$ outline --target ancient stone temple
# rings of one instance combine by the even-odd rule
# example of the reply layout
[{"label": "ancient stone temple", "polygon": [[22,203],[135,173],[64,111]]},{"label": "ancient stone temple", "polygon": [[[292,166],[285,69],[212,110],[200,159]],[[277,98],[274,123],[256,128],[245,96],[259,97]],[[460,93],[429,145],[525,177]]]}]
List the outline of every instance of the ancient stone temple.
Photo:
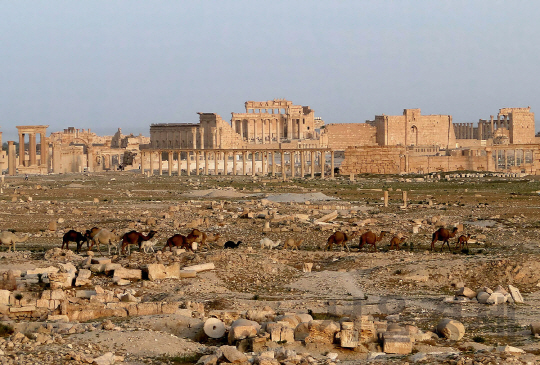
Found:
[{"label": "ancient stone temple", "polygon": [[276,148],[281,144],[295,149],[307,144],[311,147],[319,147],[321,143],[316,126],[320,127],[322,121],[320,117],[315,123],[314,111],[308,106],[293,105],[291,101],[281,99],[259,102],[251,101],[245,102],[245,113],[232,113],[231,123],[225,121],[216,113],[199,113],[199,123],[180,123],[152,124],[150,128],[151,148],[181,148],[204,149],[220,148],[224,149],[248,147],[254,145],[266,145],[271,148]]},{"label": "ancient stone temple", "polygon": [[[43,174],[48,172],[48,154],[49,150],[48,145],[48,141],[46,135],[46,130],[48,126],[44,125],[37,125],[33,126],[17,126],[19,137],[19,152],[18,169],[19,173]],[[29,136],[28,150],[28,154],[26,154],[25,145],[26,136]],[[37,144],[37,135],[41,136],[39,146]]]}]

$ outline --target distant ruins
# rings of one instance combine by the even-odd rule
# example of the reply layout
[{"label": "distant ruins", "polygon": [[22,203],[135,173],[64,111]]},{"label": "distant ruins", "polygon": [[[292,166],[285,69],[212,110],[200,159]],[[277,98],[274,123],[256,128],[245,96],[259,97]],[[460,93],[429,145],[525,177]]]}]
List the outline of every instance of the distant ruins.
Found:
[{"label": "distant ruins", "polygon": [[[8,164],[8,174],[23,173],[34,174],[113,170],[118,169],[140,169],[142,173],[194,174],[279,174],[283,176],[325,175],[334,176],[335,158],[343,161],[340,165],[341,174],[378,173],[385,174],[418,173],[463,170],[516,172],[534,174],[540,169],[540,142],[535,135],[534,113],[529,108],[501,108],[497,116],[479,120],[477,127],[470,123],[453,123],[451,115],[422,115],[420,109],[405,109],[402,116],[379,115],[363,123],[341,123],[325,124],[322,119],[315,117],[312,107],[295,105],[290,101],[281,98],[268,101],[246,101],[244,113],[231,113],[230,123],[214,113],[199,113],[199,123],[173,123],[151,124],[150,137],[122,135],[119,128],[114,136],[100,137],[88,130],[69,128],[46,137],[46,126],[19,126],[19,149],[17,158],[14,143],[9,141],[8,152],[0,153],[0,162],[4,170]],[[26,144],[25,135],[30,138]]]},{"label": "distant ruins", "polygon": [[[47,138],[46,133],[47,125],[36,125],[32,126],[17,126],[19,136],[18,155],[13,141],[8,141],[8,163],[2,165],[3,170],[7,167],[9,175],[24,174],[69,173],[82,172],[95,172],[122,169],[138,169],[140,165],[140,145],[149,144],[149,138],[144,136],[122,135],[120,128],[114,136],[100,137],[88,130],[81,130],[70,127],[61,132],[54,132]],[[39,144],[36,142],[39,134]]]}]

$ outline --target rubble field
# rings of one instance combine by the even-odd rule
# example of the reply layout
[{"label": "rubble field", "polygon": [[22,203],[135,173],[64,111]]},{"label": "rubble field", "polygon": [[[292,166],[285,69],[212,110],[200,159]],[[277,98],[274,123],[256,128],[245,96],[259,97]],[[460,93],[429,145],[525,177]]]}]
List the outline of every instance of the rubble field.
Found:
[{"label": "rubble field", "polygon": [[[133,171],[20,177],[3,176],[0,198],[0,315],[0,364],[261,364],[363,364],[367,363],[540,364],[540,180],[536,177],[471,172],[407,176],[338,176],[334,179],[280,179],[269,176],[144,176]],[[62,238],[70,229],[84,233],[93,227],[112,232],[111,243],[88,248],[85,240],[79,253],[75,242],[62,250]],[[164,249],[167,239],[175,234],[187,235],[195,228],[206,234],[207,243]],[[132,230],[142,232],[146,248],[140,252],[136,244],[123,254],[117,245],[124,233]],[[440,228],[455,229],[447,247],[438,240],[431,252],[432,234]],[[335,243],[331,251],[325,250],[328,238],[338,230],[350,237],[346,247]],[[380,238],[375,249],[369,244],[359,249],[359,236],[370,230]],[[301,242],[298,249],[283,248],[288,239]],[[392,237],[402,238],[399,250],[389,248]],[[10,231],[16,236],[15,253],[7,240]],[[460,235],[469,238],[462,248],[455,243]],[[236,248],[227,248],[226,241],[241,242]]]}]

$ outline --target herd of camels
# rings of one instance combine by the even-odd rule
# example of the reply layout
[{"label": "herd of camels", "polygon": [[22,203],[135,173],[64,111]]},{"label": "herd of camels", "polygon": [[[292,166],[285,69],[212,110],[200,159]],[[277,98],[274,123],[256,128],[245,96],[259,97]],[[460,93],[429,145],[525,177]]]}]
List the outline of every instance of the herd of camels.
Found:
[{"label": "herd of camels", "polygon": [[[76,253],[80,252],[85,241],[89,251],[96,245],[100,253],[100,244],[106,244],[111,255],[111,247],[122,254],[132,245],[137,245],[140,251],[153,250],[156,240],[152,240],[158,231],[151,230],[147,235],[133,230],[121,235],[117,234],[115,230],[102,229],[94,227],[83,233],[71,230],[64,234],[62,242],[62,249],[69,249],[69,243],[73,242],[77,244]],[[373,251],[377,251],[376,243],[381,241],[388,232],[382,230],[378,236],[373,231],[361,232],[356,232],[349,234],[338,230],[330,236],[324,249],[330,251],[334,245],[340,246],[350,252],[349,242],[359,237],[358,247],[359,251],[366,245],[371,246]],[[198,245],[203,246],[212,242],[217,242],[220,238],[219,234],[209,235],[197,229],[193,229],[187,236],[176,234],[167,239],[163,251],[168,248],[172,251],[173,247],[181,248],[196,252]],[[457,235],[458,228],[454,227],[451,231],[445,228],[440,228],[432,234],[431,248],[433,252],[436,241],[442,241],[441,251],[443,251],[445,243],[451,251],[449,240]],[[28,236],[21,238],[8,231],[0,232],[0,244],[11,246],[15,252],[15,244],[26,241]],[[390,242],[390,249],[400,250],[400,246],[408,237],[393,236]],[[304,239],[297,240],[290,238],[283,245],[284,249],[290,248],[298,250]],[[460,250],[467,245],[471,234],[461,235],[457,238],[456,245]],[[267,247],[271,249],[280,246],[280,241],[274,242],[265,237],[261,241],[261,248]],[[238,248],[242,242],[226,241],[222,248]]]}]

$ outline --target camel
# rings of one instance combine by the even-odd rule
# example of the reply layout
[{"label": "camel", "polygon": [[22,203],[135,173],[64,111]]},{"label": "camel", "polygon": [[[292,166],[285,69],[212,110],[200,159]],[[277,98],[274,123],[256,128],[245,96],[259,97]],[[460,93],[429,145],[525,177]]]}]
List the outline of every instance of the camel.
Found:
[{"label": "camel", "polygon": [[194,242],[195,242],[201,245],[201,247],[206,244],[207,236],[204,232],[202,232],[197,229],[193,229],[192,232],[187,235],[186,238],[189,243],[190,244]]},{"label": "camel", "polygon": [[110,231],[106,229],[100,229],[92,238],[92,243],[89,248],[89,251],[96,243],[99,252],[101,253],[100,248],[100,244],[107,244],[108,248],[108,254],[111,255],[111,245],[116,249],[116,253],[118,253],[118,246],[114,243],[119,241],[120,237],[115,230]]},{"label": "camel", "polygon": [[435,242],[439,241],[443,241],[443,243],[441,248],[441,252],[442,252],[445,242],[448,246],[450,252],[449,239],[454,237],[456,237],[455,236],[457,232],[458,228],[456,227],[453,228],[452,232],[442,227],[438,229],[438,230],[434,232],[432,236],[431,248],[432,252],[434,250]]},{"label": "camel", "polygon": [[339,231],[337,231],[329,237],[327,241],[327,244],[324,250],[332,250],[332,248],[334,244],[343,246],[348,250],[346,251],[350,252],[350,250],[346,242],[353,237],[349,237],[346,233]]},{"label": "camel", "polygon": [[186,236],[184,236],[180,234],[176,234],[174,235],[168,239],[164,247],[163,251],[165,251],[168,246],[171,252],[172,251],[172,247],[179,247],[188,250],[195,251],[197,248],[197,243],[195,242],[189,242]]},{"label": "camel", "polygon": [[151,230],[146,237],[143,233],[132,230],[132,231],[126,233],[122,236],[122,240],[121,253],[124,254],[126,246],[133,244],[137,244],[139,247],[139,253],[141,250],[141,246],[143,241],[147,241],[153,238],[157,233],[157,231]]},{"label": "camel", "polygon": [[217,233],[215,234],[208,234],[206,239],[206,243],[217,243],[217,241],[221,238],[221,234]]},{"label": "camel", "polygon": [[[144,252],[147,253],[150,249],[154,254],[155,252],[154,247],[157,242],[157,240],[153,239],[151,240],[150,240],[142,242],[142,246],[141,246]],[[129,254],[129,250],[128,248],[128,252]]]},{"label": "camel", "polygon": [[456,248],[459,244],[459,248],[460,250],[466,245],[468,249],[468,243],[469,239],[471,236],[471,234],[466,234],[468,235],[461,235],[456,242]]},{"label": "camel", "polygon": [[397,251],[398,249],[399,251],[399,245],[404,242],[407,238],[408,237],[402,237],[401,239],[397,236],[395,236],[391,239],[390,244],[390,249],[394,248],[395,245]]},{"label": "camel", "polygon": [[263,249],[266,247],[270,249],[276,248],[277,247],[281,244],[281,240],[279,240],[275,242],[268,238],[269,237],[264,237],[264,238],[260,240],[261,249]]},{"label": "camel", "polygon": [[[84,234],[85,237],[87,237],[87,250],[91,249],[90,248],[90,242],[93,238],[101,229],[97,227],[94,227],[89,230],[86,230]],[[80,246],[79,244],[77,247],[77,253],[79,253],[81,248],[82,248],[82,242]]]},{"label": "camel", "polygon": [[87,241],[88,243],[88,236],[79,232],[74,230],[70,230],[64,234],[61,248],[64,249],[64,244],[66,247],[66,249],[69,249],[68,244],[69,246],[69,242],[75,242],[77,245],[77,252],[78,254],[81,246],[82,246],[82,242]]},{"label": "camel", "polygon": [[292,238],[290,238],[286,240],[284,244],[283,249],[286,249],[290,247],[292,250],[297,249],[295,250],[299,250],[300,245],[303,243],[304,239],[300,239],[296,240]]},{"label": "camel", "polygon": [[382,240],[385,235],[387,232],[382,230],[380,234],[377,238],[376,234],[371,231],[369,231],[364,233],[360,236],[359,245],[359,249],[362,249],[365,244],[373,245],[373,249],[374,253],[377,249],[376,248],[376,243]]},{"label": "camel", "polygon": [[234,243],[234,241],[228,241],[224,244],[224,248],[227,249],[231,248],[232,249],[238,248],[241,243],[242,245],[242,241],[238,241],[237,243]]},{"label": "camel", "polygon": [[28,238],[30,236],[26,236],[22,238],[17,237],[15,234],[9,231],[4,231],[0,233],[0,244],[3,244],[8,245],[8,252],[11,245],[13,252],[15,252],[16,248],[16,243],[20,243],[25,242]]}]

